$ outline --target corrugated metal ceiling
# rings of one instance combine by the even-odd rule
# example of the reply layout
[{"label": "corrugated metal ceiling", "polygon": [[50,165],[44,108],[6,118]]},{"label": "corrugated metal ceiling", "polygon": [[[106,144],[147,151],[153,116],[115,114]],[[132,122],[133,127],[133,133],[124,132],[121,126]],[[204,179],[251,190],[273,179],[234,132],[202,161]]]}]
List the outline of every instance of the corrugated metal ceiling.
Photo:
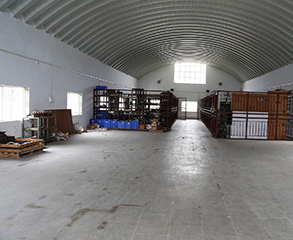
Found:
[{"label": "corrugated metal ceiling", "polygon": [[293,0],[287,0],[81,0],[0,0],[0,11],[5,12],[9,11],[13,17],[21,19],[28,24],[32,24],[36,27],[85,53],[118,70],[134,77],[139,78],[153,69],[179,61],[200,61],[223,70],[233,75],[242,82],[262,75],[293,62]]}]

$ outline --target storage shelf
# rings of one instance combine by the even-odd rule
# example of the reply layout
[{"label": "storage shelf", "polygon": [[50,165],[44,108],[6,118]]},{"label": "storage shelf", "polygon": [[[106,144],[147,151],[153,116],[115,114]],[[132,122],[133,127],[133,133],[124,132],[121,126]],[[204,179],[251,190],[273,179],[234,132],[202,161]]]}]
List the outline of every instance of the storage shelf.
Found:
[{"label": "storage shelf", "polygon": [[106,119],[131,120],[139,120],[141,124],[150,124],[153,119],[158,119],[164,130],[171,130],[171,127],[177,118],[178,104],[178,98],[168,91],[164,91],[136,89],[128,90],[104,89],[94,89],[93,96],[93,118],[95,119],[99,118]]},{"label": "storage shelf", "polygon": [[259,139],[282,140],[291,138],[293,131],[293,124],[289,124],[293,122],[292,102],[293,104],[291,92],[283,91],[271,91],[262,93],[258,92],[240,92],[224,91],[223,90],[214,92],[199,100],[200,105],[199,108],[200,118],[212,133],[214,137],[240,139]]},{"label": "storage shelf", "polygon": [[22,123],[22,136],[26,138],[30,137],[35,136],[39,139],[44,139],[44,142],[52,141],[56,141],[57,137],[57,131],[56,116],[48,116],[44,117],[29,117],[23,118]]}]

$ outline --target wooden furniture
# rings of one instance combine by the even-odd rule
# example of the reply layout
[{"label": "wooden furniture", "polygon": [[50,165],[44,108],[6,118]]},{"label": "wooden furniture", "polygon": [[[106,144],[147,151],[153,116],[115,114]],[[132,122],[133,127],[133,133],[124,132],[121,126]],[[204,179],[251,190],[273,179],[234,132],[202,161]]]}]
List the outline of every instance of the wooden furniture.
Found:
[{"label": "wooden furniture", "polygon": [[35,151],[42,151],[44,146],[44,140],[40,139],[32,139],[20,138],[16,138],[15,141],[16,144],[0,144],[0,157],[19,158],[23,155],[29,153],[27,154],[31,154]]},{"label": "wooden furniture", "polygon": [[74,132],[72,118],[71,109],[53,109],[48,110],[44,110],[52,112],[52,115],[57,117],[57,130],[63,133],[66,133],[73,134]]},{"label": "wooden furniture", "polygon": [[221,91],[216,91],[201,99],[200,100],[200,113],[202,122],[210,129],[214,137],[246,139],[259,139],[282,140],[290,138],[291,129],[293,126],[293,114],[291,106],[292,104],[291,97],[289,98],[292,94],[286,91],[270,91],[265,93],[255,92],[243,92]]}]

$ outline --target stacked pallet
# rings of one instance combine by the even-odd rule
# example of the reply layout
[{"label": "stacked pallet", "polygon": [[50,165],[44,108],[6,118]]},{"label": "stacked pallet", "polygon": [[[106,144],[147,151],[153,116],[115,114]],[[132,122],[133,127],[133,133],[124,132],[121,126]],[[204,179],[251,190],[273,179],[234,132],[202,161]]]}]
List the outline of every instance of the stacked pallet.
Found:
[{"label": "stacked pallet", "polygon": [[15,144],[0,144],[0,157],[19,158],[23,155],[26,154],[31,154],[35,151],[42,151],[44,146],[44,140],[42,139],[36,139],[16,138],[15,140]]}]

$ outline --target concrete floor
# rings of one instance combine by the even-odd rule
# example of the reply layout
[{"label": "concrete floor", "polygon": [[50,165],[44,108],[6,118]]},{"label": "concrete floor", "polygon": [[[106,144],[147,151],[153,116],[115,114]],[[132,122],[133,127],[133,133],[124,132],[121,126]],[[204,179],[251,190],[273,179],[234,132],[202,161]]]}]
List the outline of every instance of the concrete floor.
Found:
[{"label": "concrete floor", "polygon": [[246,141],[214,139],[200,121],[177,121],[171,132],[163,133],[113,131],[89,133],[71,136],[68,142],[49,143],[44,151],[25,156],[20,159],[0,158],[0,240],[28,239],[33,240],[61,240],[66,239],[75,240],[92,239],[111,240],[176,240],[244,240],[293,239],[293,154],[292,142],[282,141]]}]

